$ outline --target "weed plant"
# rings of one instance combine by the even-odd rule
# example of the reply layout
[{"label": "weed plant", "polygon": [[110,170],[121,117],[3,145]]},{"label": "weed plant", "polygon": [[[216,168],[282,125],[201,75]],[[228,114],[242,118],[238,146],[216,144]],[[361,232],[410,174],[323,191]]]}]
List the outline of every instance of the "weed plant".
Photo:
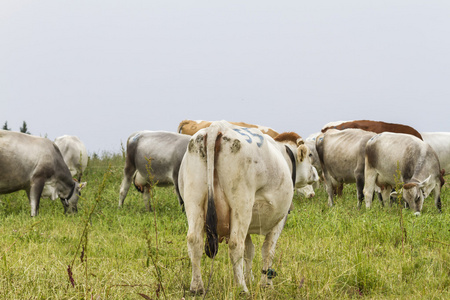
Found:
[{"label": "weed plant", "polygon": [[[203,296],[190,296],[191,267],[186,244],[187,222],[172,187],[155,187],[152,202],[154,213],[147,212],[140,193],[131,188],[122,209],[118,208],[119,191],[124,164],[123,155],[104,154],[90,159],[89,165],[82,180],[88,182],[79,202],[79,212],[75,215],[64,215],[60,202],[41,199],[39,217],[31,218],[28,200],[24,192],[0,196],[0,299],[183,299],[202,299]],[[384,207],[375,201],[371,209],[358,209],[355,185],[346,185],[342,197],[337,197],[335,207],[328,208],[326,192],[321,187],[313,200],[294,195],[294,208],[278,241],[273,266],[277,273],[273,288],[260,288],[262,236],[253,236],[256,252],[253,264],[254,281],[249,284],[249,295],[240,295],[233,282],[233,274],[226,244],[221,244],[214,263],[207,299],[450,299],[450,224],[449,191],[446,184],[442,190],[442,214],[438,212],[431,197],[426,199],[421,217],[415,217],[409,209],[401,209],[396,205]],[[211,273],[211,260],[204,255],[202,262],[202,273],[206,283]],[[67,273],[70,264],[74,286]]]}]

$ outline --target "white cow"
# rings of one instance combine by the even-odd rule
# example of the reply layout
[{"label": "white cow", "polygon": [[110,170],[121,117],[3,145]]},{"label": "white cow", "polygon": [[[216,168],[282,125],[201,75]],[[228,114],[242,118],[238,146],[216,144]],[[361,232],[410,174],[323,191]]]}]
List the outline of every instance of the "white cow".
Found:
[{"label": "white cow", "polygon": [[274,140],[257,129],[239,127],[224,121],[213,122],[210,127],[198,131],[191,139],[181,165],[179,177],[180,192],[184,200],[189,227],[187,237],[188,250],[192,265],[192,278],[190,289],[192,293],[203,293],[204,289],[200,268],[202,253],[203,236],[206,230],[205,252],[210,257],[214,257],[218,250],[218,243],[224,239],[228,241],[235,282],[241,287],[244,292],[248,291],[244,278],[251,279],[251,266],[254,255],[254,247],[250,234],[261,234],[266,236],[262,249],[262,285],[271,285],[274,273],[271,268],[277,240],[281,232],[292,201],[294,186],[300,188],[317,180],[318,176],[310,161],[310,150],[300,142],[298,147],[290,142],[286,144]]},{"label": "white cow", "polygon": [[445,171],[445,175],[450,174],[450,132],[425,132],[421,133],[423,140],[431,146],[436,153],[438,157],[440,164],[441,169],[443,168]]},{"label": "white cow", "polygon": [[441,211],[441,203],[440,194],[443,181],[442,175],[438,158],[435,152],[430,145],[414,136],[407,134],[384,132],[373,137],[366,143],[365,158],[365,178],[364,195],[367,209],[371,206],[373,194],[376,185],[381,188],[383,201],[389,199],[390,192],[396,183],[395,178],[398,166],[400,172],[400,176],[399,180],[404,183],[403,188],[403,198],[416,215],[420,215],[424,199],[434,190],[435,204],[438,210]]},{"label": "white cow", "polygon": [[31,207],[31,217],[38,215],[40,198],[50,198],[54,200],[59,197],[63,205],[65,213],[76,213],[78,200],[80,191],[87,183],[79,183],[74,180],[58,148],[53,142],[46,138],[37,137],[22,133],[0,130],[0,194],[7,194],[22,190],[26,191]]},{"label": "white cow", "polygon": [[356,183],[358,202],[359,203],[363,200],[364,177],[365,149],[368,140],[375,135],[375,133],[358,129],[350,129],[342,130],[330,129],[318,137],[316,143],[316,147],[322,167],[326,189],[328,196],[328,202],[329,206],[333,206],[333,200],[336,189],[344,183]]},{"label": "white cow", "polygon": [[60,150],[65,162],[69,168],[72,176],[76,178],[80,183],[81,177],[88,164],[88,156],[86,148],[82,141],[76,136],[65,135],[55,139],[54,143],[57,145]]}]

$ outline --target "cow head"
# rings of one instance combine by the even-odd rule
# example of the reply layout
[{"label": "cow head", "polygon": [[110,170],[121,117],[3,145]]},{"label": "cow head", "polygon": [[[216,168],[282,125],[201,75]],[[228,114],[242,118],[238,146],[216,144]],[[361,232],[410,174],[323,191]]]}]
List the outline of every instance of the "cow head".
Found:
[{"label": "cow head", "polygon": [[79,197],[81,194],[81,190],[85,187],[87,183],[86,182],[78,183],[78,182],[74,180],[74,185],[72,190],[67,198],[60,198],[64,208],[64,213],[70,213],[68,214],[77,213],[78,209],[77,210],[77,205]]},{"label": "cow head", "polygon": [[310,150],[304,143],[302,139],[297,140],[297,157],[296,162],[297,166],[296,175],[296,181],[295,188],[301,188],[309,184],[312,184],[320,179],[319,178],[316,168],[312,164],[312,154]]},{"label": "cow head", "polygon": [[[428,188],[431,176],[431,174],[428,178],[421,182],[410,182],[404,185],[403,186],[403,198],[415,215],[419,216],[423,206],[424,199],[428,196],[429,192],[430,194],[430,189]],[[390,194],[395,197],[397,196],[397,191]]]}]

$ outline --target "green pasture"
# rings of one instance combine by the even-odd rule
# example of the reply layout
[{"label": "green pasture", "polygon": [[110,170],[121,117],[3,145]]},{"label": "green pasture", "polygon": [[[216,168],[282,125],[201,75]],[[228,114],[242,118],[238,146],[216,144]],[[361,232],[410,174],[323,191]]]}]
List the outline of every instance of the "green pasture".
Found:
[{"label": "green pasture", "polygon": [[[145,211],[141,195],[132,187],[121,210],[117,208],[124,161],[122,155],[104,155],[92,157],[83,181],[89,182],[80,199],[78,215],[65,216],[60,201],[41,200],[39,216],[31,219],[29,204],[24,192],[0,196],[0,299],[203,299],[189,293],[191,270],[186,243],[187,221],[178,204],[173,188],[155,188],[153,202],[154,212]],[[232,269],[226,244],[221,244],[218,255],[213,261],[205,256],[202,261],[202,276],[208,290],[205,299],[450,299],[450,192],[446,184],[442,190],[442,213],[437,212],[432,197],[426,199],[421,217],[415,217],[408,209],[400,209],[398,205],[382,208],[377,199],[370,210],[357,209],[355,185],[346,185],[343,196],[336,199],[334,208],[328,208],[326,193],[323,188],[317,191],[315,198],[309,200],[297,195],[293,199],[295,208],[290,214],[277,246],[273,267],[277,273],[273,288],[260,287],[262,235],[252,237],[257,251],[253,264],[254,281],[248,284],[250,294],[243,295],[234,287]]]}]

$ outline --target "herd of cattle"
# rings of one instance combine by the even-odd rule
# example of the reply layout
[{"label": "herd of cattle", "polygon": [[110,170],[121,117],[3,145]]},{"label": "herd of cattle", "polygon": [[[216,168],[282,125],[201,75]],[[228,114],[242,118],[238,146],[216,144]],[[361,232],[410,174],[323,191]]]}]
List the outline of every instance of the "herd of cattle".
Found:
[{"label": "herd of cattle", "polygon": [[[333,197],[341,192],[343,183],[356,183],[358,208],[365,199],[366,208],[370,208],[374,192],[378,192],[383,205],[387,203],[397,182],[395,176],[400,172],[403,198],[414,214],[420,214],[424,199],[433,192],[437,209],[441,210],[440,190],[444,183],[445,170],[450,170],[450,133],[420,133],[408,126],[374,121],[345,121],[329,123],[305,140],[293,132],[279,133],[270,128],[243,123],[196,121],[187,120],[180,123],[177,133],[161,131],[141,131],[131,134],[128,139],[124,175],[119,194],[119,207],[121,207],[132,184],[141,192],[148,209],[150,209],[150,178],[159,185],[173,184],[180,205],[184,208],[188,222],[187,244],[192,266],[191,291],[197,293],[205,291],[199,266],[203,252],[203,238],[206,233],[204,251],[211,258],[218,252],[218,243],[225,240],[229,246],[235,281],[243,291],[247,291],[246,280],[252,278],[251,266],[255,251],[250,234],[260,234],[266,236],[262,248],[262,285],[271,285],[275,273],[271,268],[277,242],[292,204],[295,189],[308,196],[313,196],[320,174],[328,194],[328,205],[333,206]],[[87,185],[80,180],[87,163],[88,155],[82,142],[75,136],[64,136],[56,139],[54,143],[48,139],[0,129],[0,195],[25,189],[31,205],[31,216],[38,215],[40,197],[60,198],[65,212],[76,212],[80,190]]]}]

